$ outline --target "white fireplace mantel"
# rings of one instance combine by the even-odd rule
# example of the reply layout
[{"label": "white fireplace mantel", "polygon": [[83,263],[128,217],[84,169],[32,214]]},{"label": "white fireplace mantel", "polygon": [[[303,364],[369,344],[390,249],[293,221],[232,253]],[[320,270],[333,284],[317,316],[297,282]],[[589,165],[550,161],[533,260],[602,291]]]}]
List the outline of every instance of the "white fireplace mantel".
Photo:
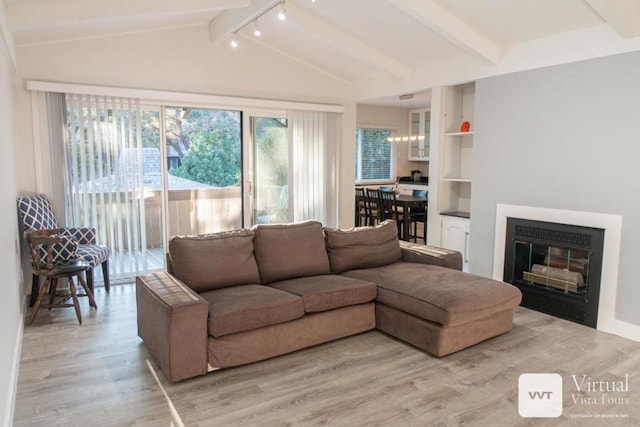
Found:
[{"label": "white fireplace mantel", "polygon": [[503,204],[497,204],[493,268],[493,278],[497,280],[503,280],[507,217],[589,227],[604,229],[604,249],[598,312],[597,329],[625,337],[640,342],[640,326],[633,325],[615,318],[622,225],[622,217],[617,215],[523,206]]}]

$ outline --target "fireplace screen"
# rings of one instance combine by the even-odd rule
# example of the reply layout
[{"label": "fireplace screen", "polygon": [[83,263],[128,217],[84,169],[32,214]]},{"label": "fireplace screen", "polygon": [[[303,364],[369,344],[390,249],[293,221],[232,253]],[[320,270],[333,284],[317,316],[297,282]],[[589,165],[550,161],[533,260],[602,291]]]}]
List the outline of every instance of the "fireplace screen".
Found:
[{"label": "fireplace screen", "polygon": [[565,248],[516,240],[514,243],[515,247],[514,266],[514,280],[518,280],[525,284],[543,287],[547,289],[557,290],[580,297],[584,297],[589,283],[589,277],[590,251]]},{"label": "fireplace screen", "polygon": [[586,227],[513,218],[507,218],[507,226],[504,271],[504,280],[520,288],[523,293],[523,306],[593,327],[596,327],[603,250],[604,230]]}]

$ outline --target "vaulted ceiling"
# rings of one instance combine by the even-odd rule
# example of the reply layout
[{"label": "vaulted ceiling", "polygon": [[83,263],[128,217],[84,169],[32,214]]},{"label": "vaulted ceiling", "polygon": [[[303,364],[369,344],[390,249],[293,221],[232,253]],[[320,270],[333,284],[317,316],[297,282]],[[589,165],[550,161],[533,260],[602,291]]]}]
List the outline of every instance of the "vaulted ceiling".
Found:
[{"label": "vaulted ceiling", "polygon": [[[411,80],[418,70],[426,70],[444,61],[453,62],[463,58],[487,66],[499,65],[508,50],[532,41],[604,25],[622,39],[631,39],[640,37],[640,0],[326,0],[182,0],[178,2],[169,0],[5,0],[7,23],[18,46],[116,35],[189,26],[209,26],[209,39],[206,43],[228,43],[235,33],[241,50],[243,43],[257,43],[262,47],[287,56],[342,81],[355,83],[362,80],[386,78],[401,83]],[[286,20],[280,21],[277,16],[284,5]],[[253,35],[256,23],[263,34],[259,37]]]}]

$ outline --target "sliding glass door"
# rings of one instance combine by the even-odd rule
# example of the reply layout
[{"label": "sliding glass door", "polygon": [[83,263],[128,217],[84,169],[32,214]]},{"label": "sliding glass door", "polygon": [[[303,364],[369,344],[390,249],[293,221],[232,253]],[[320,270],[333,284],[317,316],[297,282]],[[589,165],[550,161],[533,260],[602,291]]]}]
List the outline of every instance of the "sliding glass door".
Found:
[{"label": "sliding glass door", "polygon": [[183,107],[164,107],[165,121],[166,184],[168,197],[167,218],[167,236],[211,233],[239,228],[243,226],[242,185],[242,168],[241,111],[206,109]]},{"label": "sliding glass door", "polygon": [[66,95],[66,115],[67,123],[66,152],[67,218],[72,225],[96,227],[99,242],[109,245],[112,252],[111,274],[114,280],[126,280],[149,271],[163,269],[167,242],[171,236],[204,234],[236,229],[254,224],[279,223],[313,218],[333,225],[331,195],[337,174],[336,149],[339,120],[317,112],[251,112],[178,106],[147,105],[132,99]]},{"label": "sliding glass door", "polygon": [[247,187],[247,195],[250,214],[248,220],[251,224],[281,223],[290,221],[291,215],[289,200],[289,146],[287,136],[287,119],[283,117],[273,117],[251,116],[249,121],[251,162],[248,168],[251,172],[250,183]]}]

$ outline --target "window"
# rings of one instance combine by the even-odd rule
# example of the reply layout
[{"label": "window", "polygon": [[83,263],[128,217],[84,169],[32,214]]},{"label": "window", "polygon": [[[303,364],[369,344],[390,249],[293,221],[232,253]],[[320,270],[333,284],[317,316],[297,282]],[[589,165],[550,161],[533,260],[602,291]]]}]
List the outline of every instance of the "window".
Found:
[{"label": "window", "polygon": [[356,154],[355,158],[356,162],[356,182],[381,181],[393,181],[394,173],[393,151],[391,143],[387,140],[391,135],[392,131],[387,129],[356,128]]}]

